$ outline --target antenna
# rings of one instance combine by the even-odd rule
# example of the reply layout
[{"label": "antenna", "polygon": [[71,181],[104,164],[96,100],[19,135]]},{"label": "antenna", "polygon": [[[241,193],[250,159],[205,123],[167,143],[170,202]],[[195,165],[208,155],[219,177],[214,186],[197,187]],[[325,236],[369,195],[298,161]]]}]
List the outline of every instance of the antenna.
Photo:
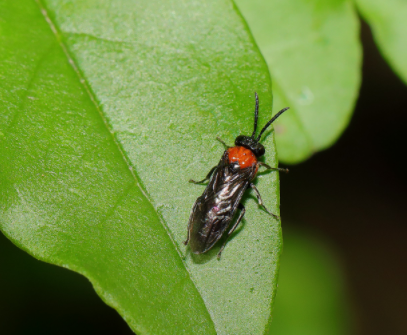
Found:
[{"label": "antenna", "polygon": [[259,101],[257,92],[255,92],[255,98],[256,102],[255,107],[255,111],[254,126],[254,130],[252,135],[251,138],[254,138],[256,132],[257,126],[258,117],[259,105]]},{"label": "antenna", "polygon": [[262,135],[269,126],[283,113],[290,108],[288,107],[285,108],[281,110],[264,126],[259,135],[255,141],[258,143]]}]

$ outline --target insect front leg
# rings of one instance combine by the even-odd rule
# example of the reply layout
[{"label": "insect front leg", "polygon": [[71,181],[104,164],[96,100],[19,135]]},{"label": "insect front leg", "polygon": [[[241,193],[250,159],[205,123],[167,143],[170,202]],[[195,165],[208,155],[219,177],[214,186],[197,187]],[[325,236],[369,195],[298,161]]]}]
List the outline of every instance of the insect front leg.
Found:
[{"label": "insect front leg", "polygon": [[262,162],[258,162],[257,164],[261,166],[263,166],[267,168],[269,170],[273,170],[280,171],[288,173],[289,171],[288,169],[284,168],[274,168],[270,166],[269,165]]},{"label": "insect front leg", "polygon": [[240,203],[239,202],[238,208],[241,210],[238,218],[232,228],[229,230],[227,238],[224,243],[220,249],[219,254],[218,252],[217,258],[220,259],[221,255],[222,252],[225,247],[229,237],[235,230],[241,221],[246,211],[244,206]]},{"label": "insect front leg", "polygon": [[226,149],[232,148],[226,144],[223,140],[218,137],[216,139],[224,145]]},{"label": "insect front leg", "polygon": [[211,176],[217,167],[218,166],[214,166],[207,175],[206,178],[200,181],[195,181],[191,179],[189,181],[190,183],[199,184],[200,184],[210,179]]},{"label": "insect front leg", "polygon": [[261,196],[258,190],[253,183],[250,183],[250,187],[255,191],[257,199],[258,199],[259,205],[261,205],[267,213],[271,215],[278,220],[280,219],[280,217],[270,212],[265,206],[262,201]]}]

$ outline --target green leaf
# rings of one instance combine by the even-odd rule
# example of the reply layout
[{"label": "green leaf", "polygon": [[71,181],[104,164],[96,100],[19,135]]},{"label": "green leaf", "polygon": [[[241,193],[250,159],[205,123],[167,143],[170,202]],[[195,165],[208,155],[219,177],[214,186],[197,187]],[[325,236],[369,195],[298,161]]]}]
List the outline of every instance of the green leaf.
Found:
[{"label": "green leaf", "polygon": [[386,59],[395,71],[406,84],[407,82],[407,45],[406,41],[407,29],[406,19],[407,15],[407,3],[402,0],[355,0],[363,17],[370,26],[377,44]]},{"label": "green leaf", "polygon": [[359,24],[356,14],[350,2],[342,0],[296,0],[290,1],[236,0],[238,5],[247,21],[254,36],[268,64],[273,82],[274,108],[279,109],[290,105],[291,109],[284,118],[277,120],[275,125],[279,159],[286,163],[297,163],[307,158],[315,152],[331,146],[339,137],[349,122],[358,93],[361,77],[361,47],[358,40]]},{"label": "green leaf", "polygon": [[[267,326],[276,286],[276,276],[281,245],[280,224],[260,208],[253,196],[245,198],[246,216],[242,226],[229,242],[219,262],[216,258],[216,250],[200,257],[191,254],[183,244],[189,214],[195,199],[203,192],[203,187],[188,183],[189,178],[201,178],[218,162],[224,149],[215,139],[217,135],[230,144],[238,134],[250,134],[253,126],[254,91],[260,95],[260,125],[270,118],[272,100],[268,70],[242,19],[229,1],[130,0],[42,1],[0,1],[0,67],[1,79],[0,160],[1,206],[0,227],[13,242],[39,259],[74,270],[89,278],[98,294],[121,314],[137,334],[263,334]],[[278,215],[279,209],[278,173],[260,174],[257,184],[269,209]],[[273,166],[278,165],[272,132],[268,131],[263,142],[267,151],[264,161]]]}]

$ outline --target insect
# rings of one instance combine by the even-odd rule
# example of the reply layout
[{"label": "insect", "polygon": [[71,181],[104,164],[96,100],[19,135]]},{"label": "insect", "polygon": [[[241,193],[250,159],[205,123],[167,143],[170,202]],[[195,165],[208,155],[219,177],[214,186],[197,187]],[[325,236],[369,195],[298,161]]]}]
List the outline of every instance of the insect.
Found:
[{"label": "insect", "polygon": [[[266,130],[288,107],[281,110],[264,126],[259,135],[255,138],[257,128],[259,101],[257,93],[255,93],[255,101],[254,129],[251,136],[240,135],[236,138],[234,147],[227,146],[221,139],[217,138],[226,148],[218,165],[212,168],[204,180],[198,181],[190,180],[191,183],[200,184],[210,180],[202,195],[198,197],[193,206],[188,223],[188,234],[184,245],[190,245],[191,251],[195,254],[205,253],[212,248],[228,229],[236,212],[240,208],[240,212],[236,221],[227,233],[228,237],[233,233],[241,221],[245,213],[245,208],[240,202],[244,193],[250,186],[256,194],[259,203],[267,213],[278,219],[280,218],[266,209],[258,190],[252,182],[256,175],[260,166],[264,167],[269,170],[274,170],[288,172],[288,169],[273,168],[257,159],[265,154],[265,148],[259,142],[262,135]],[[219,259],[228,239],[226,239],[218,254]]]}]

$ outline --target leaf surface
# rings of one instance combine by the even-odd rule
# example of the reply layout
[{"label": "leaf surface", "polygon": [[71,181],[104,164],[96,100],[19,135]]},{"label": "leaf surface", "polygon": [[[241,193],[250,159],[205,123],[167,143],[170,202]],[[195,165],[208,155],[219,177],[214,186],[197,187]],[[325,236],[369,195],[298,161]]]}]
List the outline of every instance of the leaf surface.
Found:
[{"label": "leaf surface", "polygon": [[275,125],[279,159],[286,163],[299,163],[314,153],[330,146],[338,139],[350,120],[361,80],[361,47],[358,39],[359,29],[359,22],[351,2],[340,0],[295,0],[291,1],[235,0],[247,21],[258,45],[267,62],[273,82],[274,108],[277,110],[287,106],[291,107],[287,116],[276,121]]},{"label": "leaf surface", "polygon": [[[218,162],[224,149],[215,139],[217,135],[230,144],[238,134],[250,134],[252,129],[255,90],[260,96],[260,125],[271,117],[271,91],[267,67],[235,7],[228,1],[110,1],[106,0],[50,1],[21,0],[0,2],[0,40],[1,106],[0,133],[1,230],[16,244],[39,259],[68,268],[83,274],[92,282],[99,295],[122,315],[137,334],[263,334],[267,326],[274,296],[281,239],[280,224],[258,206],[253,196],[245,197],[246,215],[242,226],[229,242],[219,262],[216,258],[217,249],[204,256],[193,256],[183,244],[189,214],[195,199],[203,192],[203,187],[189,184],[189,178],[201,178]],[[259,175],[257,185],[268,208],[275,213],[279,212],[279,192],[278,175],[274,172]],[[267,151],[264,161],[276,167],[277,161],[272,131],[268,131],[263,142]]]},{"label": "leaf surface", "polygon": [[400,0],[355,0],[363,17],[371,27],[375,40],[379,47],[382,53],[393,69],[406,84],[407,82],[407,42],[406,44],[407,28],[406,20],[407,14],[407,2]]}]

